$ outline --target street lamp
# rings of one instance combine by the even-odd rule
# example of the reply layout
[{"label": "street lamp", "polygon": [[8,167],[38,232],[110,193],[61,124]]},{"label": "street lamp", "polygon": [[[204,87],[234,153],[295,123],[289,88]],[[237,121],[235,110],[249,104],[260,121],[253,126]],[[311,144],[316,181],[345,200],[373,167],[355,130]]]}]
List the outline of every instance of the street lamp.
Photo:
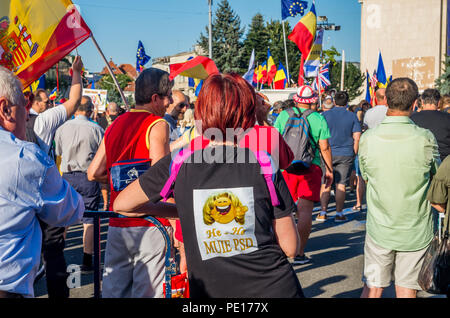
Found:
[{"label": "street lamp", "polygon": [[317,27],[326,30],[339,31],[341,28],[341,26],[337,26],[333,23],[329,23],[328,20],[329,19],[325,16],[319,16],[317,20],[318,20],[318,22]]}]

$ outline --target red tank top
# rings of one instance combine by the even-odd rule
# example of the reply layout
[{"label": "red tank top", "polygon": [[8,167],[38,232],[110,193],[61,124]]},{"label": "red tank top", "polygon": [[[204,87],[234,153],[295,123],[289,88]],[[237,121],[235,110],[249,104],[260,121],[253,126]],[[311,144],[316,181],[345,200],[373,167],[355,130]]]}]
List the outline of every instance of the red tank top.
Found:
[{"label": "red tank top", "polygon": [[[108,179],[110,181],[110,169],[113,163],[119,160],[140,159],[149,159],[149,153],[148,137],[151,127],[159,121],[163,120],[162,118],[144,110],[132,110],[120,116],[106,129],[104,138],[105,142],[106,160]],[[154,226],[149,222],[140,218],[110,218],[109,226],[117,227]],[[111,212],[115,199],[119,193],[113,190],[110,185],[110,200],[109,209]],[[164,226],[170,226],[169,220],[162,218],[157,218]],[[134,146],[129,147],[126,154],[123,152],[134,138]],[[136,140],[137,133],[139,136]]]}]

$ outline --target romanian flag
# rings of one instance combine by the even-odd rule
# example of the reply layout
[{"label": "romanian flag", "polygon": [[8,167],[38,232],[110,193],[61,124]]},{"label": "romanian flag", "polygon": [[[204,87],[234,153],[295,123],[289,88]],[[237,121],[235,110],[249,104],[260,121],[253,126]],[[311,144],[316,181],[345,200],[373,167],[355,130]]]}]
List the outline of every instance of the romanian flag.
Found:
[{"label": "romanian flag", "polygon": [[274,89],[285,89],[287,82],[287,74],[286,70],[280,61],[279,66],[279,67],[275,76],[274,81]]},{"label": "romanian flag", "polygon": [[204,56],[198,56],[184,63],[170,64],[170,80],[172,80],[178,75],[194,78],[201,79],[206,79],[209,75],[219,73],[214,61]]},{"label": "romanian flag", "polygon": [[271,55],[270,49],[268,49],[267,71],[267,81],[266,81],[268,85],[271,85],[274,79],[277,72],[277,68]]},{"label": "romanian flag", "polygon": [[57,96],[57,88],[55,87],[50,94],[49,97],[50,100],[55,100]]},{"label": "romanian flag", "polygon": [[0,64],[14,72],[22,82],[23,86],[27,87],[61,59],[67,55],[90,36],[91,32],[78,11],[70,0],[1,0],[0,5]]},{"label": "romanian flag", "polygon": [[366,72],[366,87],[367,85],[366,91],[366,95],[365,100],[371,104],[372,106],[372,89],[370,83],[370,75],[367,69]]},{"label": "romanian flag", "polygon": [[377,77],[378,83],[377,85],[381,88],[386,88],[388,83],[387,82],[387,78],[386,74],[382,57],[381,52],[379,52],[379,58],[377,68]]},{"label": "romanian flag", "polygon": [[256,78],[256,82],[259,83],[261,83],[262,79],[262,65],[258,65],[255,69]]},{"label": "romanian flag", "polygon": [[308,57],[315,38],[316,32],[317,19],[314,1],[309,13],[304,16],[296,25],[291,33],[288,37],[288,39],[294,42],[298,47],[301,52],[305,60]]},{"label": "romanian flag", "polygon": [[260,76],[259,83],[264,84],[266,83],[267,79],[267,62],[265,61],[261,66]]},{"label": "romanian flag", "polygon": [[299,73],[299,85],[303,85],[304,81],[304,62],[309,55],[315,38],[317,25],[317,17],[315,9],[315,3],[314,0],[309,13],[304,16],[296,25],[291,33],[288,37],[288,39],[295,43],[299,49],[302,55],[301,58],[301,63]]}]

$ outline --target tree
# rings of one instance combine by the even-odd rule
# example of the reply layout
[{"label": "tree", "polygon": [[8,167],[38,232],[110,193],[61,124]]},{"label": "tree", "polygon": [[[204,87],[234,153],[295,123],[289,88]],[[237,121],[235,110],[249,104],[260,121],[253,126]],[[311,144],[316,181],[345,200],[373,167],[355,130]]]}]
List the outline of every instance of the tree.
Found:
[{"label": "tree", "polygon": [[[242,57],[242,44],[241,39],[244,33],[244,29],[240,27],[241,21],[238,15],[232,10],[228,0],[222,0],[217,9],[212,24],[212,57],[218,68],[221,72],[229,72],[231,71],[241,73],[243,70],[241,65]],[[209,40],[208,42],[209,30],[206,26],[206,31],[207,37],[201,34],[198,43],[205,52],[209,52]]]},{"label": "tree", "polygon": [[[106,74],[108,75],[103,76],[101,80],[98,83],[98,87],[101,89],[107,89],[107,97],[109,102],[115,102],[119,104],[123,103],[121,96],[110,74]],[[115,74],[116,78],[122,91],[132,80],[128,75],[124,74]],[[132,100],[128,100],[129,106],[131,101]]]},{"label": "tree", "polygon": [[440,91],[441,95],[450,94],[450,56],[446,56],[446,58],[444,62],[443,63],[444,67],[444,71],[441,76],[436,79],[435,84],[436,88]]},{"label": "tree", "polygon": [[[345,63],[344,82],[344,88],[348,93],[351,101],[352,100],[358,97],[362,94],[362,87],[365,80],[365,77],[359,69],[358,67],[351,63]],[[335,66],[331,68],[330,76],[331,84],[329,89],[333,89],[341,90],[341,77],[342,61],[338,61]]]},{"label": "tree", "polygon": [[266,28],[263,16],[259,13],[253,17],[246,37],[243,43],[242,66],[245,69],[247,69],[251,54],[253,49],[255,50],[255,64],[262,64],[267,58],[267,49],[269,45],[269,35]]},{"label": "tree", "polygon": [[340,57],[341,55],[333,45],[330,49],[322,51],[322,61],[320,62],[325,63],[330,62],[330,67],[332,67],[336,65],[337,64],[336,57]]},{"label": "tree", "polygon": [[[266,26],[269,36],[269,45],[271,52],[273,58],[278,68],[278,62],[281,62],[287,69],[284,43],[283,30],[283,26],[279,20],[272,20],[267,22]],[[299,70],[301,61],[301,53],[298,48],[296,44],[288,39],[287,38],[291,32],[291,28],[288,22],[286,20],[284,23],[285,24],[286,42],[287,53],[289,66],[289,70],[291,82],[297,83],[298,79]]]}]

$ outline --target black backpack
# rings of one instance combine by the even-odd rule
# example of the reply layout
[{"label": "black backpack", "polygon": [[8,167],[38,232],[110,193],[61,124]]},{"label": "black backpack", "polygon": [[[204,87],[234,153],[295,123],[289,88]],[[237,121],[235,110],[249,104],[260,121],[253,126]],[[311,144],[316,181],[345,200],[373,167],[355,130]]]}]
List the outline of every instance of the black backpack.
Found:
[{"label": "black backpack", "polygon": [[294,159],[290,166],[286,170],[287,172],[295,174],[301,174],[311,167],[317,146],[314,144],[314,148],[311,143],[314,143],[313,139],[310,136],[310,126],[307,117],[315,111],[308,109],[302,113],[297,107],[292,107],[285,110],[289,113],[289,118],[286,124],[282,136],[291,149],[294,155]]}]

